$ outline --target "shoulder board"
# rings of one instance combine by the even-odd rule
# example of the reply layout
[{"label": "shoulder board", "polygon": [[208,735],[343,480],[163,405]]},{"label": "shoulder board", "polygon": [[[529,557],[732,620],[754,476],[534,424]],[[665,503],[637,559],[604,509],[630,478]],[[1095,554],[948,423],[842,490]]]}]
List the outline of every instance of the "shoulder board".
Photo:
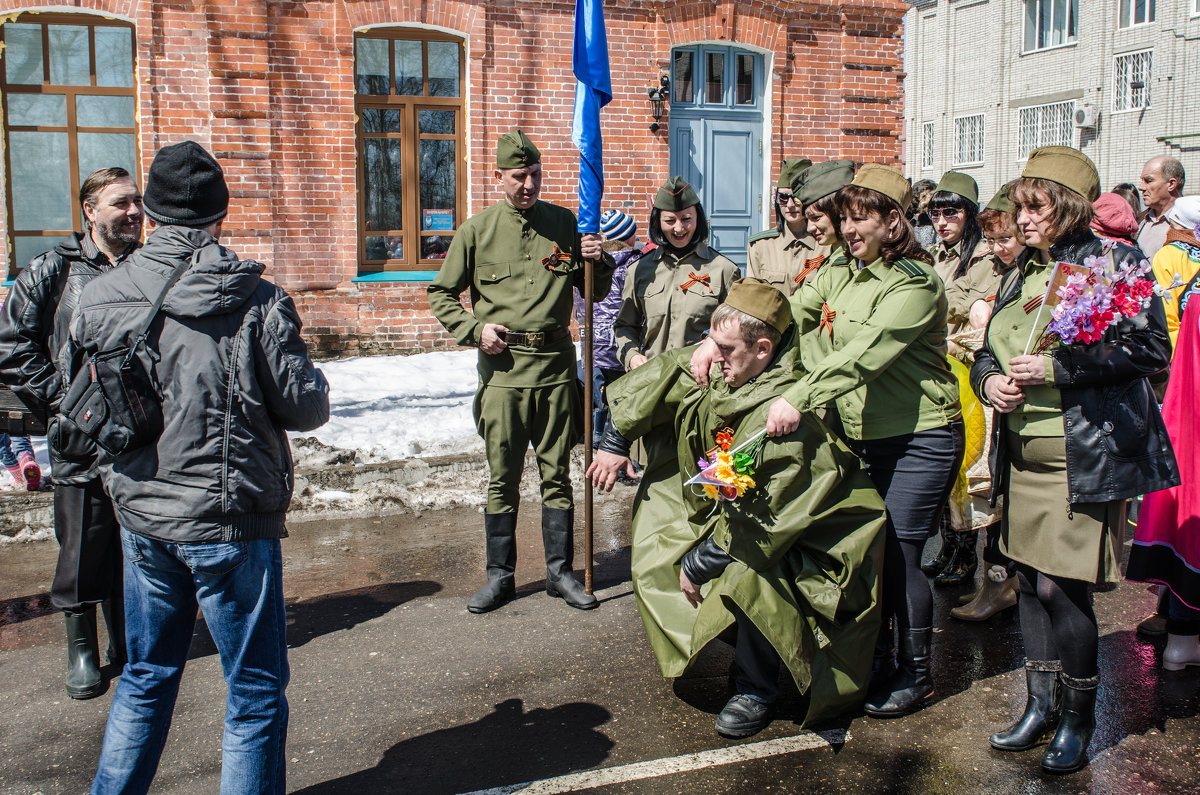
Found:
[{"label": "shoulder board", "polygon": [[776,238],[780,236],[781,232],[777,229],[769,229],[754,235],[750,237],[748,243],[753,243],[760,240]]},{"label": "shoulder board", "polygon": [[917,263],[904,259],[900,259],[893,262],[894,266],[911,277],[919,277],[928,275],[926,271]]}]

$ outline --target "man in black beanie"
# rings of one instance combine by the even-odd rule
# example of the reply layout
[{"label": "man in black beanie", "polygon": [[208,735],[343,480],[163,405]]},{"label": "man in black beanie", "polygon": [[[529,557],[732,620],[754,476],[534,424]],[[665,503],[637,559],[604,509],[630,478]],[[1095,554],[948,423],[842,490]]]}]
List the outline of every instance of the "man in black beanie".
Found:
[{"label": "man in black beanie", "polygon": [[84,290],[71,325],[72,365],[78,369],[81,358],[129,344],[149,323],[145,347],[134,348],[161,395],[165,426],[157,441],[101,462],[101,473],[119,519],[126,566],[126,632],[129,659],[113,698],[93,793],[145,793],[161,757],[199,607],[218,649],[228,686],[221,792],[284,793],[288,668],[280,540],[293,485],[292,461],[285,430],[313,430],[329,418],[328,384],[308,356],[295,306],[283,290],[262,279],[263,264],[238,257],[218,243],[230,196],[220,166],[201,146],[188,140],[160,150],[149,169],[144,196],[145,213],[156,225],[142,248],[129,257],[126,266],[91,281]]}]

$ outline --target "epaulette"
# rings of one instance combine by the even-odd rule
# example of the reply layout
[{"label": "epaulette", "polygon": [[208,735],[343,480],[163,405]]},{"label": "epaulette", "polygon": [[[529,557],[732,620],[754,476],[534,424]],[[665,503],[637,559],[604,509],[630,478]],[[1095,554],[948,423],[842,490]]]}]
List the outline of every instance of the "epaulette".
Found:
[{"label": "epaulette", "polygon": [[778,229],[769,229],[751,236],[748,241],[748,245],[757,241],[779,237],[781,233]]},{"label": "epaulette", "polygon": [[899,259],[892,264],[896,267],[911,277],[928,276],[927,272],[918,264],[905,259]]}]

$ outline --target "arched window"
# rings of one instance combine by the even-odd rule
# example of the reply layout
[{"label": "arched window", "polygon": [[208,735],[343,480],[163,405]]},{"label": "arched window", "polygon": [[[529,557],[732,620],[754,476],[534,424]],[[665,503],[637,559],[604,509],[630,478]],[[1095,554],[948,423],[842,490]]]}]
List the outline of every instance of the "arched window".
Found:
[{"label": "arched window", "polygon": [[26,266],[31,258],[51,248],[61,238],[84,227],[77,196],[84,177],[96,170],[117,165],[138,176],[134,29],[128,22],[87,15],[27,14],[0,25],[3,48],[0,52],[0,95],[4,96],[5,182],[9,277]]}]

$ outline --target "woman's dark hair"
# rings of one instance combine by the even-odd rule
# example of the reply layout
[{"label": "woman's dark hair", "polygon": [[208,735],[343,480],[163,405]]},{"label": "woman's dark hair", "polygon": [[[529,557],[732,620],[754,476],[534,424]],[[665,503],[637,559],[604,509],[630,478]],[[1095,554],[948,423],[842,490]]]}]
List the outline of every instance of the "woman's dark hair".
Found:
[{"label": "woman's dark hair", "polygon": [[932,264],[932,258],[916,239],[914,231],[904,212],[894,200],[875,190],[855,185],[848,185],[839,190],[835,195],[837,210],[840,216],[873,214],[885,219],[893,210],[898,213],[900,221],[896,236],[882,243],[880,255],[885,262],[892,263],[902,259],[915,260]]},{"label": "woman's dark hair", "polygon": [[1140,194],[1136,186],[1130,183],[1122,183],[1115,185],[1111,192],[1115,193],[1125,199],[1134,211],[1135,218],[1140,223],[1144,217],[1145,213],[1141,206],[1141,199]]},{"label": "woman's dark hair", "polygon": [[803,207],[802,210],[806,212],[809,207],[827,216],[830,220],[835,230],[835,234],[840,238],[841,234],[840,228],[841,220],[841,215],[836,201],[837,191],[834,191]]},{"label": "woman's dark hair", "polygon": [[909,211],[909,216],[915,225],[930,225],[930,220],[926,212],[925,204],[936,189],[936,183],[929,179],[922,179],[912,184],[912,205]]},{"label": "woman's dark hair", "polygon": [[978,220],[978,208],[976,204],[965,197],[949,191],[937,191],[932,196],[928,206],[928,210],[939,209],[957,209],[963,214],[965,223],[959,249],[961,258],[951,279],[961,278],[968,270],[972,254],[983,236]]},{"label": "woman's dark hair", "polygon": [[1079,234],[1091,234],[1089,225],[1094,216],[1094,209],[1091,202],[1076,192],[1056,182],[1042,178],[1022,177],[1014,181],[1010,188],[1009,197],[1017,214],[1021,206],[1039,208],[1048,201],[1050,208],[1048,230],[1051,243]]},{"label": "woman's dark hair", "polygon": [[659,246],[664,246],[673,251],[680,251],[685,252],[694,249],[697,244],[708,239],[709,229],[702,205],[696,203],[697,219],[696,229],[688,244],[682,249],[678,249],[671,245],[661,231],[661,215],[663,211],[658,208],[652,208],[650,218],[648,234],[651,241]]}]

